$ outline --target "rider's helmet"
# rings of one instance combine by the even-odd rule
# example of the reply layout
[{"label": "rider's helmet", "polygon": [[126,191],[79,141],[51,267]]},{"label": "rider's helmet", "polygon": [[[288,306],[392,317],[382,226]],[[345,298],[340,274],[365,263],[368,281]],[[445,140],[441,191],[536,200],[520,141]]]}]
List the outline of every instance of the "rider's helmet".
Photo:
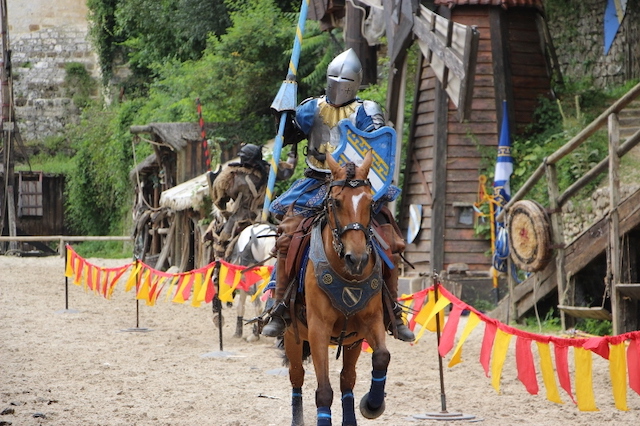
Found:
[{"label": "rider's helmet", "polygon": [[327,102],[333,105],[339,106],[355,99],[362,80],[362,65],[357,55],[353,49],[349,49],[334,58],[329,65],[327,69],[327,79],[326,98]]},{"label": "rider's helmet", "polygon": [[263,159],[261,147],[253,144],[245,144],[239,151],[238,155],[240,158],[242,164],[257,164]]}]

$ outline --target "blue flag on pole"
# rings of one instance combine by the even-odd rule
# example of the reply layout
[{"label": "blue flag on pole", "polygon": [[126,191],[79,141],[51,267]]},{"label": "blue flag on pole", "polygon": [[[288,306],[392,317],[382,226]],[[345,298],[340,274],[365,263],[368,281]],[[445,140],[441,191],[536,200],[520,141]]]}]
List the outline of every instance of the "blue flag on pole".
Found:
[{"label": "blue flag on pole", "polygon": [[604,54],[607,55],[612,45],[621,24],[626,14],[627,0],[607,0],[604,16]]},{"label": "blue flag on pole", "polygon": [[494,196],[500,207],[503,206],[510,200],[511,195],[509,182],[513,169],[513,159],[511,155],[511,145],[509,125],[507,102],[503,100],[503,115],[500,135],[498,149],[494,180]]},{"label": "blue flag on pole", "polygon": [[[513,171],[513,159],[511,155],[511,143],[508,114],[507,102],[503,100],[503,112],[501,129],[500,133],[493,188],[494,194],[494,199],[497,204],[494,214],[497,218],[503,207],[509,201],[511,196],[510,185],[510,177]],[[495,230],[495,251],[493,255],[493,265],[495,269],[501,272],[506,272],[507,268],[507,258],[509,254],[509,250],[506,230],[503,223],[496,223]]]}]

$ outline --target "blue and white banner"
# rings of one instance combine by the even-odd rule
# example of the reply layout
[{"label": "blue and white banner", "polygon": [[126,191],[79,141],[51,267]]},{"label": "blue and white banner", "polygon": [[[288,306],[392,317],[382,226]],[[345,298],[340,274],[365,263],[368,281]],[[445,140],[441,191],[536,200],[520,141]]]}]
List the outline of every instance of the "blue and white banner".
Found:
[{"label": "blue and white banner", "polygon": [[607,55],[615,39],[617,33],[626,13],[627,0],[607,0],[604,16],[604,54]]},{"label": "blue and white banner", "polygon": [[[507,102],[503,100],[503,107],[502,122],[499,140],[497,158],[495,169],[494,185],[494,199],[497,204],[494,212],[495,218],[501,211],[503,206],[509,201],[511,196],[510,185],[510,177],[513,171],[513,159],[511,155],[511,142]],[[507,259],[509,255],[509,250],[507,234],[507,230],[502,222],[495,222],[495,250],[493,254],[492,264],[495,269],[501,272],[506,272],[507,268]]]},{"label": "blue and white banner", "polygon": [[495,168],[494,185],[494,197],[500,206],[504,206],[510,199],[511,194],[509,181],[513,170],[513,159],[511,155],[511,142],[509,124],[507,102],[503,100],[503,113],[501,129],[499,140],[497,159]]}]

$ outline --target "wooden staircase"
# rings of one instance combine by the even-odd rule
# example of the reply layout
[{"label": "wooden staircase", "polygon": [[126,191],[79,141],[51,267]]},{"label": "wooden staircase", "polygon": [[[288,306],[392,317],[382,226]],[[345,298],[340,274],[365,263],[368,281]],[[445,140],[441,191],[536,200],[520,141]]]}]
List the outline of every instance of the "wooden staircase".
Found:
[{"label": "wooden staircase", "polygon": [[[572,321],[565,318],[565,314],[577,317],[612,320],[614,334],[640,329],[640,248],[636,249],[634,244],[623,246],[622,241],[623,237],[635,231],[640,235],[640,188],[621,201],[619,196],[620,180],[619,174],[620,158],[627,154],[640,162],[640,147],[635,148],[640,141],[640,84],[633,88],[571,140],[545,160],[505,207],[505,215],[516,201],[524,199],[529,190],[533,188],[540,178],[546,176],[550,207],[549,211],[555,252],[552,260],[543,270],[535,272],[519,285],[509,284],[510,295],[503,298],[489,315],[504,322],[521,319],[542,299],[556,292],[563,326]],[[572,241],[568,243],[563,240],[561,207],[575,194],[598,175],[608,171],[609,177],[609,211]],[[559,192],[555,168],[556,163],[578,147],[604,125],[608,126],[609,138],[609,156],[593,168],[563,192]],[[602,272],[603,279],[611,290],[609,298],[611,312],[604,308],[604,299],[601,307],[573,306],[569,296],[578,284],[573,278],[600,256],[605,256],[607,260]]]}]

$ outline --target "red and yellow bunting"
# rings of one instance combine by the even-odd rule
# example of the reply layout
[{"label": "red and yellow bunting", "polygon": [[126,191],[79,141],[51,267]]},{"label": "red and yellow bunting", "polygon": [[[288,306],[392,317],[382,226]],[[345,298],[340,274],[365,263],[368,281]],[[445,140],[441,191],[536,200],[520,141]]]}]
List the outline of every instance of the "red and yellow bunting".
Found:
[{"label": "red and yellow bunting", "polygon": [[[462,346],[471,332],[483,321],[485,326],[480,353],[479,362],[494,388],[499,393],[503,367],[508,354],[511,341],[515,338],[515,350],[517,377],[529,393],[535,395],[539,393],[539,387],[531,343],[536,343],[543,386],[548,400],[557,403],[564,403],[558,389],[558,384],[581,411],[597,411],[592,382],[592,352],[609,361],[609,372],[616,409],[625,411],[629,409],[627,405],[627,386],[640,395],[640,331],[635,331],[616,336],[581,338],[568,338],[540,335],[513,328],[483,314],[455,297],[444,288],[439,285],[437,298],[432,287],[410,295],[405,295],[399,299],[407,305],[407,311],[416,312],[407,320],[412,331],[417,324],[422,325],[415,343],[423,336],[425,330],[436,331],[436,314],[439,314],[441,335],[438,351],[443,358],[453,349],[460,317],[463,311],[469,311],[469,317],[450,358],[448,366],[452,367],[462,362]],[[569,348],[573,348],[574,384],[573,389],[568,359]],[[445,324],[444,309],[452,305]],[[553,345],[555,368],[551,353],[551,345]]]},{"label": "red and yellow bunting", "polygon": [[[640,330],[615,336],[572,338],[539,335],[514,328],[487,316],[458,299],[439,285],[437,295],[433,287],[400,298],[406,307],[405,314],[410,329],[414,330],[417,324],[421,326],[414,344],[417,344],[427,330],[433,332],[440,330],[441,334],[438,351],[443,358],[450,354],[448,368],[462,363],[462,347],[473,330],[482,322],[485,326],[480,351],[479,362],[495,390],[499,393],[503,367],[508,356],[511,342],[515,340],[515,361],[518,379],[530,394],[537,395],[540,389],[533,348],[534,341],[539,360],[540,375],[547,400],[556,403],[564,403],[559,389],[563,390],[568,398],[575,403],[580,411],[598,411],[593,390],[592,353],[609,360],[609,373],[615,405],[619,410],[629,410],[627,403],[628,387],[640,395]],[[119,279],[132,266],[124,291],[136,290],[136,298],[152,306],[164,294],[165,301],[184,303],[190,300],[194,307],[211,302],[216,293],[212,278],[216,262],[192,271],[175,274],[159,271],[139,261],[116,268],[104,268],[93,265],[76,254],[68,245],[65,276],[73,279],[73,283],[109,299]],[[262,266],[249,269],[219,260],[219,299],[225,302],[232,302],[234,289],[248,290],[253,284],[258,287],[257,295],[267,285],[273,266]],[[461,314],[469,312],[468,319],[456,342]],[[569,363],[569,351],[573,347],[573,352],[573,388]],[[446,317],[443,310],[451,305],[449,313]],[[363,350],[372,351],[365,342]]]},{"label": "red and yellow bunting", "polygon": [[69,246],[67,246],[67,257],[65,271],[65,276],[73,279],[73,284],[83,287],[87,291],[91,291],[102,296],[107,299],[110,298],[118,281],[129,268],[131,264],[115,268],[106,268],[97,266],[90,263],[81,257]]},{"label": "red and yellow bunting", "polygon": [[[136,261],[117,268],[107,268],[99,267],[88,262],[77,254],[71,247],[67,245],[67,260],[65,272],[65,276],[73,279],[73,283],[99,294],[108,299],[112,294],[119,279],[132,267],[125,284],[125,291],[129,292],[135,287],[136,299],[145,301],[147,305],[154,306],[159,298],[164,291],[165,302],[171,301],[175,303],[184,303],[190,300],[192,306],[198,307],[203,303],[210,303],[216,294],[216,289],[212,281],[212,275],[217,262],[211,263],[201,268],[182,273],[169,273],[157,270],[141,261]],[[220,299],[225,302],[233,302],[233,292],[237,289],[248,291],[252,285],[257,285],[258,289],[252,298],[260,294],[269,281],[273,266],[259,266],[251,268],[232,264],[224,261],[219,261],[220,269],[219,285],[220,289]]]},{"label": "red and yellow bunting", "polygon": [[237,288],[248,292],[252,286],[257,284],[257,290],[253,296],[252,301],[266,287],[274,266],[259,266],[248,269],[244,266],[236,265],[220,260],[219,285],[220,293],[219,297],[222,302],[233,302],[233,293]]}]

